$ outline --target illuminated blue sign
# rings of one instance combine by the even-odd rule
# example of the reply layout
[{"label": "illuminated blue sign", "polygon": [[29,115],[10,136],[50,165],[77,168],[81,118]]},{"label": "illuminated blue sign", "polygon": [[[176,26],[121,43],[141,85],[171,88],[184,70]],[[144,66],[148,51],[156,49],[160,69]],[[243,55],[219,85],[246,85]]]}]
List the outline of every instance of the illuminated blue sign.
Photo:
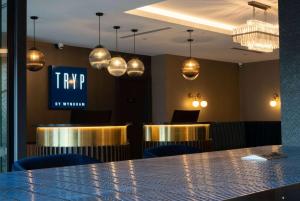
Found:
[{"label": "illuminated blue sign", "polygon": [[49,109],[83,109],[87,107],[87,69],[85,68],[72,67],[56,66],[50,66],[49,69]]}]

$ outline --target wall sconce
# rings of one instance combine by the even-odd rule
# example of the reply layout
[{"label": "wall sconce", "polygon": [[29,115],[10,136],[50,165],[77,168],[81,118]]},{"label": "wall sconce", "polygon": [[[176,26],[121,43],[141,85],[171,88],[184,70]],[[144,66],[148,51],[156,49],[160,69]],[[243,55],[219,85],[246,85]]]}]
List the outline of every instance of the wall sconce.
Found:
[{"label": "wall sconce", "polygon": [[269,103],[270,107],[274,108],[275,107],[280,103],[280,99],[278,94],[276,93],[274,93],[272,98]]},{"label": "wall sconce", "polygon": [[208,106],[208,102],[202,97],[201,97],[200,93],[198,93],[194,95],[191,92],[190,94],[189,92],[188,97],[193,99],[192,106],[196,108],[198,108],[200,105],[202,108],[206,108]]},{"label": "wall sconce", "polygon": [[197,100],[193,100],[192,104],[194,108],[195,106],[195,108],[199,107],[200,104],[198,100],[196,99]]}]

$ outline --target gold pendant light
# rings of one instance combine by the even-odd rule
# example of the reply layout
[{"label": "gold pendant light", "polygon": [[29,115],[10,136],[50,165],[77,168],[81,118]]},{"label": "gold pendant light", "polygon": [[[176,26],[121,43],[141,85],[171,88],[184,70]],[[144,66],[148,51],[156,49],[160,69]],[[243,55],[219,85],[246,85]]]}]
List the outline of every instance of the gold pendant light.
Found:
[{"label": "gold pendant light", "polygon": [[[111,58],[109,65],[107,68],[108,72],[113,76],[117,77],[121,76],[125,74],[127,69],[127,64],[125,60],[120,56],[116,56],[116,57]],[[116,31],[116,50],[118,53],[118,29],[120,29],[120,26],[115,26],[113,27]]]},{"label": "gold pendant light", "polygon": [[[128,65],[127,70],[127,74],[131,77],[135,77],[142,76],[143,74],[145,69],[144,66],[143,62],[138,58],[133,58],[128,62],[127,67]],[[134,52],[133,52],[135,55],[135,40],[136,32],[139,30],[135,29],[132,29],[134,40]]]},{"label": "gold pendant light", "polygon": [[34,36],[33,40],[34,44],[32,48],[28,50],[27,55],[27,61],[26,68],[30,71],[38,71],[42,69],[45,65],[45,57],[43,53],[36,48],[35,30],[35,23],[38,18],[37,16],[32,16],[30,17],[33,21]]},{"label": "gold pendant light", "polygon": [[193,41],[192,37],[191,39],[191,32],[192,34],[193,30],[187,30],[187,31],[189,34],[189,39],[188,39],[190,51],[190,58],[184,61],[181,70],[181,72],[184,78],[188,80],[195,80],[199,75],[200,70],[200,66],[199,62],[195,59],[191,57],[191,44]]},{"label": "gold pendant light", "polygon": [[89,60],[90,64],[93,68],[98,69],[106,68],[109,64],[111,57],[110,53],[106,48],[101,45],[100,24],[100,19],[102,15],[103,17],[103,13],[97,11],[96,16],[100,17],[99,18],[99,29],[98,36],[99,41],[98,42],[98,46],[97,46],[90,52],[89,56]]}]

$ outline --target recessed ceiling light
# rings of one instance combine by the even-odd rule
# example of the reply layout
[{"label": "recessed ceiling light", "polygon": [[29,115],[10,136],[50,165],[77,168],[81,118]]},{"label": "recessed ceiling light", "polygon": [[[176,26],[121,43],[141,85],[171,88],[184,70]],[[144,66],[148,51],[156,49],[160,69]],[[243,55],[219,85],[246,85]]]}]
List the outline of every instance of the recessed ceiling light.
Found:
[{"label": "recessed ceiling light", "polygon": [[166,9],[159,8],[154,6],[144,6],[146,7],[142,7],[132,10],[125,12],[131,14],[150,18],[173,23],[205,30],[217,32],[230,35],[232,34],[232,30],[236,27],[235,26],[216,21],[211,20],[204,18],[197,17],[185,14],[178,12],[171,11]]}]

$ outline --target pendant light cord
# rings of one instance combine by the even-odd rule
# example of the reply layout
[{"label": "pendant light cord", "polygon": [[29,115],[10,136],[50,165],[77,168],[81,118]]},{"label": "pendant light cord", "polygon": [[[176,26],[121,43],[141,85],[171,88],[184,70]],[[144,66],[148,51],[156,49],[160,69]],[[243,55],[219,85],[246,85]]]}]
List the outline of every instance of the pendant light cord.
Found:
[{"label": "pendant light cord", "polygon": [[99,36],[98,40],[100,46],[101,44],[101,29],[100,31],[101,25],[101,19],[100,21],[101,17],[99,14],[99,25],[98,29],[99,33],[98,31],[98,38]]},{"label": "pendant light cord", "polygon": [[34,44],[33,45],[35,49],[36,47],[36,19],[33,19],[33,42]]},{"label": "pendant light cord", "polygon": [[119,51],[118,46],[118,29],[120,29],[120,26],[114,26],[113,28],[115,29],[116,37],[116,51],[118,52]]},{"label": "pendant light cord", "polygon": [[96,16],[98,16],[98,42],[99,44],[97,45],[101,46],[101,16],[105,15],[101,12],[98,12],[97,11]]},{"label": "pendant light cord", "polygon": [[135,39],[136,33],[134,31],[134,55],[136,51],[135,52],[136,48],[136,37]]},{"label": "pendant light cord", "polygon": [[36,20],[39,18],[36,16],[32,16],[29,18],[33,20],[33,48],[36,48]]},{"label": "pendant light cord", "polygon": [[189,41],[190,45],[190,57],[191,59],[192,51],[192,46],[191,48],[192,44],[191,32],[189,32],[190,37]]},{"label": "pendant light cord", "polygon": [[192,34],[193,30],[187,30],[187,31],[189,34],[189,39],[187,40],[189,43],[189,55],[191,59],[192,57],[192,41],[193,43]]},{"label": "pendant light cord", "polygon": [[116,29],[116,50],[118,53],[118,29]]},{"label": "pendant light cord", "polygon": [[134,29],[130,30],[133,32],[133,54],[137,53],[136,52],[136,34],[138,31],[138,29]]}]

